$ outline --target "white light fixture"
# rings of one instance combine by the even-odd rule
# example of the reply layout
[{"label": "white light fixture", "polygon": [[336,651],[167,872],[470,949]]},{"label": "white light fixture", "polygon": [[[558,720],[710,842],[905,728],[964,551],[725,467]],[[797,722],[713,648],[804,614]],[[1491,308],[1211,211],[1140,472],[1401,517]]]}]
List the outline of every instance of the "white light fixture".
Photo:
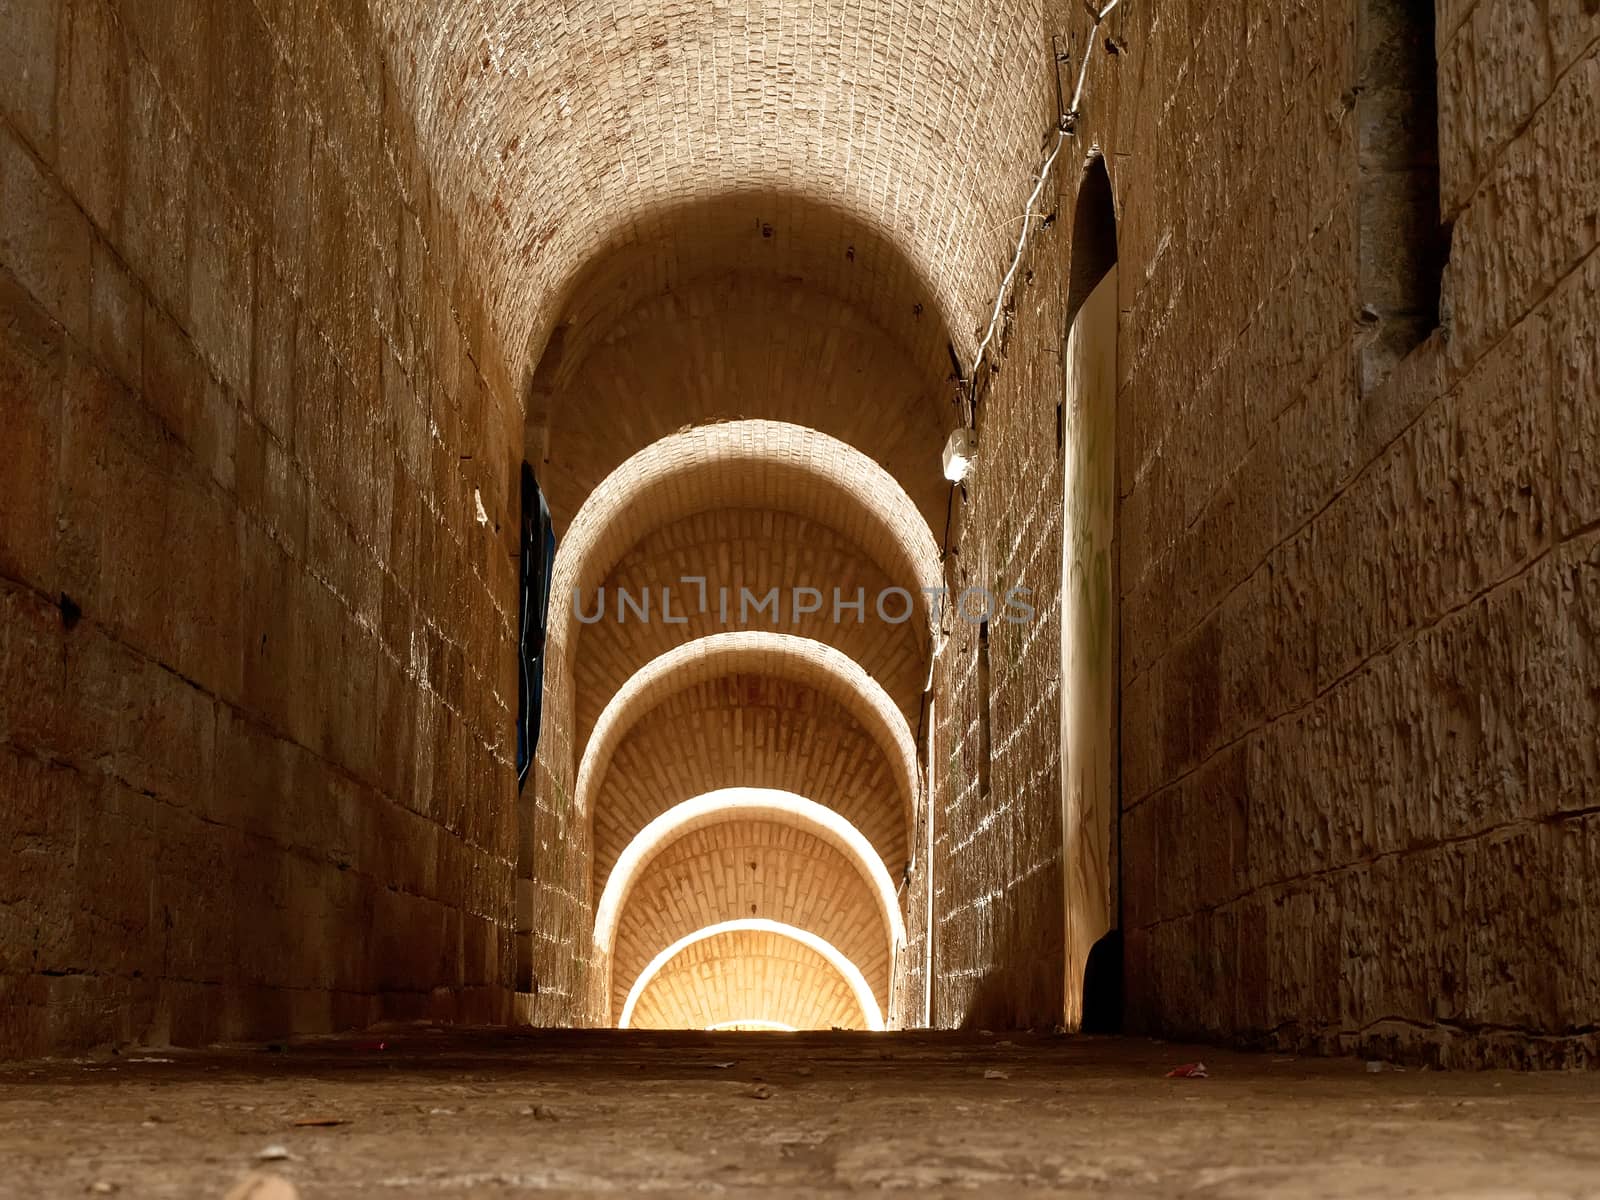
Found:
[{"label": "white light fixture", "polygon": [[943,468],[945,478],[952,483],[959,484],[967,478],[973,468],[977,454],[977,440],[975,428],[959,428],[951,434],[943,450]]}]

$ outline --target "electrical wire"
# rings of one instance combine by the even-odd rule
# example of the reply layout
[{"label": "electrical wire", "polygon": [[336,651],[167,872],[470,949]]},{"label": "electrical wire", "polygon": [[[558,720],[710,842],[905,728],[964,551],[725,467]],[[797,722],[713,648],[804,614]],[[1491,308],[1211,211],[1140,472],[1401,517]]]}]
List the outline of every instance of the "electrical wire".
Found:
[{"label": "electrical wire", "polygon": [[1023,217],[1022,228],[1012,260],[1002,280],[987,329],[978,349],[970,376],[972,392],[969,419],[975,422],[976,394],[980,372],[999,326],[1006,299],[1024,257],[1034,223],[1034,208],[1047,183],[1060,152],[1067,140],[1075,135],[1090,63],[1094,53],[1094,33],[1122,0],[1111,0],[1104,9],[1090,9],[1093,20],[1089,41],[1085,47],[1071,106],[1059,116],[1056,139],[1041,167],[1034,187],[1028,198]]}]

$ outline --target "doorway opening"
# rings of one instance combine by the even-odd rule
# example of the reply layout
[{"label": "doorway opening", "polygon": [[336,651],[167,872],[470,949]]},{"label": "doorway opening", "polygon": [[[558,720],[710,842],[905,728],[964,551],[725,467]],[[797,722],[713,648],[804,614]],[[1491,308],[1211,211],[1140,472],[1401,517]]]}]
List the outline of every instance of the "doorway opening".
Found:
[{"label": "doorway opening", "polygon": [[1075,214],[1061,412],[1063,488],[1060,733],[1066,950],[1063,1025],[1072,1030],[1089,1023],[1100,1029],[1120,1025],[1121,959],[1119,925],[1119,721],[1116,425],[1118,286],[1115,219],[1110,182],[1102,159],[1095,158],[1082,181]]}]

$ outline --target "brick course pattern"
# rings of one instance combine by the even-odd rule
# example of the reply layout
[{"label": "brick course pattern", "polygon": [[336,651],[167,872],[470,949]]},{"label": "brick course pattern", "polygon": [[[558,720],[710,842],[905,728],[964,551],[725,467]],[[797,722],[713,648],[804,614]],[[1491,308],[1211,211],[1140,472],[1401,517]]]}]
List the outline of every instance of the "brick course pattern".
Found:
[{"label": "brick course pattern", "polygon": [[[1076,0],[501,4],[432,0],[3,0],[0,114],[0,840],[0,1053],[39,1053],[132,1038],[197,1043],[417,1015],[502,1020],[526,966],[539,987],[515,1011],[548,1024],[595,1022],[608,1000],[592,945],[594,843],[574,791],[590,728],[631,675],[670,647],[556,631],[539,765],[519,805],[512,780],[517,471],[525,456],[549,477],[567,557],[559,584],[652,577],[693,548],[814,547],[818,570],[1033,591],[1036,620],[979,631],[950,613],[931,645],[836,645],[871,665],[915,736],[933,802],[913,806],[904,997],[929,989],[935,1025],[1053,1025],[1063,1009],[1059,660],[1062,463],[1056,440],[1072,256],[1069,216],[1087,156],[1104,155],[1118,215],[1120,886],[1131,1022],[1138,1031],[1298,1049],[1412,1054],[1448,1064],[1593,1062],[1600,993],[1596,933],[1600,535],[1600,16],[1591,0],[1443,0],[1437,7],[1440,217],[1452,231],[1437,332],[1363,388],[1372,332],[1362,319],[1358,0],[1307,6],[1124,2],[1092,40]],[[1057,115],[1057,80],[1093,49],[1083,121],[1058,163],[978,389],[979,468],[962,491],[941,490],[933,457],[956,418],[950,374],[973,361]],[[671,1022],[748,1017],[704,998],[707,973],[787,962],[739,985],[740,1004],[819,971],[733,939],[674,974]]]},{"label": "brick course pattern", "polygon": [[480,333],[453,308],[462,262],[408,120],[393,110],[390,60],[358,5],[214,4],[190,0],[11,0],[0,86],[0,737],[0,1054],[34,1054],[130,1039],[192,1044],[427,1015],[493,1020],[509,1014],[514,821],[508,740],[513,569],[503,544],[471,519],[474,492],[505,529],[509,448],[522,415],[482,378]]},{"label": "brick course pattern", "polygon": [[[732,919],[763,918],[802,928],[828,941],[863,973],[882,1011],[887,1011],[891,964],[890,934],[869,883],[851,857],[816,834],[773,820],[736,819],[696,829],[664,847],[637,878],[620,913],[618,939],[611,958],[612,984],[611,1013],[614,1020],[640,973],[655,955],[694,931]],[[762,1010],[750,1010],[745,1016],[763,1016]]]},{"label": "brick course pattern", "polygon": [[666,964],[642,992],[629,1027],[644,1029],[703,1029],[731,1022],[765,1020],[799,1029],[865,1029],[861,1007],[847,982],[824,956],[790,938],[770,932],[740,931],[720,934],[687,947]]},{"label": "brick course pattern", "polygon": [[[1599,196],[1593,169],[1600,19],[1571,4],[1540,10],[1481,1],[1440,11],[1443,214],[1456,223],[1444,288],[1445,327],[1364,397],[1358,385],[1356,149],[1347,93],[1354,70],[1354,5],[1332,5],[1311,22],[1285,9],[1212,8],[1195,22],[1126,4],[1112,26],[1129,51],[1106,61],[1080,142],[1106,152],[1121,218],[1120,481],[1124,915],[1132,1021],[1143,1031],[1305,1049],[1411,1054],[1449,1064],[1554,1064],[1592,1060],[1597,991],[1581,875],[1593,856],[1597,756],[1587,669],[1594,655],[1592,453],[1576,467],[1592,425]],[[994,646],[993,793],[1016,812],[963,844],[976,771],[963,762],[979,717],[974,650],[958,640],[941,655],[940,722],[953,762],[940,815],[963,854],[936,864],[946,936],[935,958],[949,1022],[984,1007],[983,979],[1027,973],[1018,930],[1050,920],[1028,882],[1058,789],[1045,667],[1055,636]],[[1034,245],[1002,368],[979,420],[986,462],[960,519],[963,559],[994,546],[999,570],[1047,579],[1059,552],[1059,516],[1023,511],[1005,498],[1048,487],[1048,421],[1063,314],[1053,291],[1071,249],[1044,235]],[[1051,525],[1043,570],[1029,568],[1037,536],[1010,532]],[[1019,985],[1006,984],[998,1007],[1042,1023],[1045,1010],[1018,1013]],[[1031,977],[1044,996],[1055,964],[1041,961]]]},{"label": "brick course pattern", "polygon": [[740,654],[743,664],[713,662],[711,671],[682,666],[664,679],[670,690],[648,698],[653,704],[633,715],[592,773],[592,794],[586,798],[594,829],[593,882],[597,895],[618,856],[645,825],[676,804],[727,787],[761,787],[792,792],[837,811],[867,838],[896,880],[909,860],[907,841],[916,790],[908,733],[890,723],[898,716],[870,710],[836,678],[773,655]]}]

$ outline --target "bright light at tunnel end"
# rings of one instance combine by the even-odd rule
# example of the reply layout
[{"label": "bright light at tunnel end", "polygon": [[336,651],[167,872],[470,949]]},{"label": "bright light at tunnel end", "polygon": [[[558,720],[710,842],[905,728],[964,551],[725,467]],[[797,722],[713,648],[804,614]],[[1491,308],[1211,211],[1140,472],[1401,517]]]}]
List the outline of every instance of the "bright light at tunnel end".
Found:
[{"label": "bright light at tunnel end", "polygon": [[765,932],[788,938],[806,947],[826,959],[845,981],[854,995],[869,1032],[882,1032],[885,1028],[884,1018],[869,984],[858,966],[829,942],[806,930],[780,922],[759,918],[742,918],[705,927],[685,936],[662,951],[647,965],[630,990],[618,1022],[618,1029],[630,1028],[634,1011],[647,986],[673,958],[692,945],[721,935],[742,932]]}]

